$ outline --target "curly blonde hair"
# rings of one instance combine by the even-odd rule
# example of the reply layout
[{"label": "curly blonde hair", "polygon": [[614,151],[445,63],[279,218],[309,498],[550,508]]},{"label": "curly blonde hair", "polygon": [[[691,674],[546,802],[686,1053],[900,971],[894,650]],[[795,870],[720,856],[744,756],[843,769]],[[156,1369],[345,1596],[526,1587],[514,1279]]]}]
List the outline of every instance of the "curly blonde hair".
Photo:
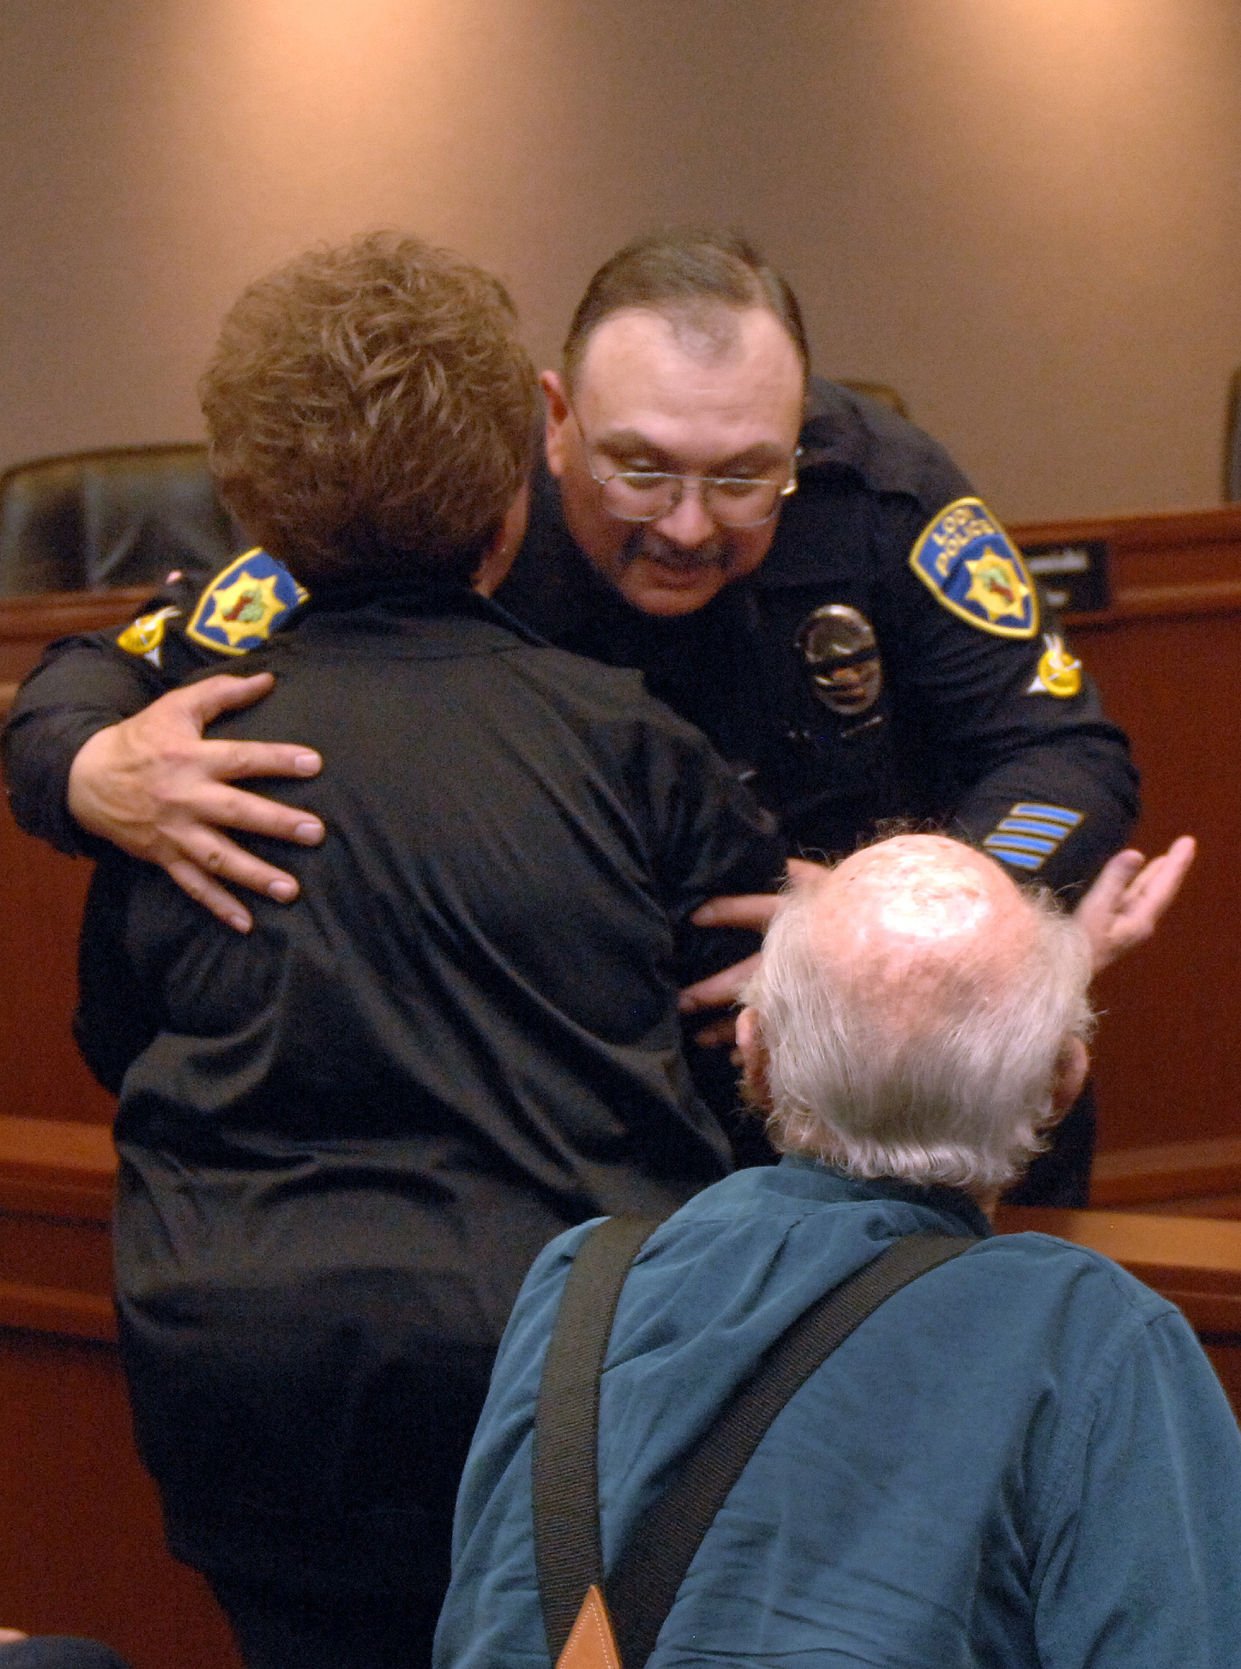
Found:
[{"label": "curly blonde hair", "polygon": [[500,281],[457,255],[411,236],[380,232],[308,252],[248,286],[229,312],[198,390],[208,429],[210,464],[219,492],[248,533],[308,582],[336,578],[427,578],[469,581],[530,470],[538,389],[530,359],[519,341],[516,309]]}]

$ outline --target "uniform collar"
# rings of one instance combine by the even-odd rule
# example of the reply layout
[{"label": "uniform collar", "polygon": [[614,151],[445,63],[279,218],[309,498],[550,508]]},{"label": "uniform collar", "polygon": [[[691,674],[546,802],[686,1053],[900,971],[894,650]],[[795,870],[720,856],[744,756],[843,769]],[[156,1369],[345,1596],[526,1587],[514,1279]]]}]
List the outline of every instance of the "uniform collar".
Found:
[{"label": "uniform collar", "polygon": [[395,580],[339,583],[319,581],[302,614],[309,621],[347,616],[376,623],[403,621],[412,618],[458,618],[483,620],[501,626],[528,643],[541,643],[537,635],[500,605],[463,584]]}]

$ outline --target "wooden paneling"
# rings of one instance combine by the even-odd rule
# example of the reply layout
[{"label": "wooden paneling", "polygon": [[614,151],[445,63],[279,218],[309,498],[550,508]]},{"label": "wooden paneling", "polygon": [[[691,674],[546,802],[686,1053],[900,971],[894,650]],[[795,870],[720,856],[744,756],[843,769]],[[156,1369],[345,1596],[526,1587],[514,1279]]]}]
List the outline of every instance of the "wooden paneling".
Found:
[{"label": "wooden paneling", "polygon": [[[67,857],[22,834],[13,822],[6,797],[0,796],[0,966],[3,970],[3,1002],[0,1006],[0,1114],[111,1123],[115,1101],[90,1077],[73,1044],[69,1030],[75,994],[77,933],[91,867],[86,861]],[[34,666],[45,643],[63,634],[99,628],[126,619],[149,593],[145,589],[12,598],[0,601],[0,724],[6,719],[16,682]]]},{"label": "wooden paneling", "polygon": [[1181,896],[1151,943],[1107,971],[1098,982],[1095,999],[1103,1012],[1093,1053],[1100,1114],[1100,1157],[1093,1203],[1153,1206],[1161,1201],[1194,1200],[1241,1195],[1241,1119],[1236,1090],[1241,1072],[1241,885],[1236,857],[1241,796],[1241,505],[1210,510],[1024,526],[1012,531],[1022,546],[1106,542],[1113,602],[1102,613],[1068,617],[1071,641],[1102,689],[1108,711],[1129,732],[1143,780],[1144,809],[1135,842],[1150,854],[1184,831],[1197,834],[1200,854]]},{"label": "wooden paneling", "polygon": [[157,1496],[134,1448],[123,1376],[117,1354],[112,1300],[111,1209],[116,1163],[109,1130],[97,1124],[0,1116],[0,1410],[0,1618],[32,1632],[76,1632],[105,1639],[140,1669],[239,1669],[228,1631],[202,1579],[172,1559],[164,1547]]},{"label": "wooden paneling", "polygon": [[110,1131],[101,1124],[0,1116],[0,1327],[34,1329],[90,1341],[111,1341],[116,1337],[112,1305],[111,1214],[116,1162]]},{"label": "wooden paneling", "polygon": [[73,1044],[70,1028],[75,997],[77,935],[91,866],[84,860],[65,857],[20,832],[13,822],[6,798],[0,797],[0,966],[3,970],[3,1001],[0,1005],[0,1113],[71,1121],[89,1119],[110,1125],[115,1101],[92,1078]]},{"label": "wooden paneling", "polygon": [[0,1501],[0,1611],[6,1624],[31,1632],[78,1633],[107,1641],[137,1669],[241,1669],[226,1624],[201,1577],[173,1560],[164,1548],[157,1496],[134,1450],[125,1387],[115,1347],[38,1331],[0,1329]]},{"label": "wooden paneling", "polygon": [[100,628],[129,619],[150,594],[150,588],[60,593],[3,598],[0,602],[0,682],[18,682],[35,664],[44,645],[62,636]]}]

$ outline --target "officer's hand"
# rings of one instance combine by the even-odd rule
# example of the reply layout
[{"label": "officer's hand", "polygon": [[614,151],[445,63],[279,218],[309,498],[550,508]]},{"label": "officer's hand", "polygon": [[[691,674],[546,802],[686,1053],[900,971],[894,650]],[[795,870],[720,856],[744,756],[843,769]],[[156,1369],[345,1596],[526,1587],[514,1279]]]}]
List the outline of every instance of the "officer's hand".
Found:
[{"label": "officer's hand", "polygon": [[220,884],[220,878],[286,903],[299,891],[294,877],[260,860],[220,831],[228,827],[313,846],[324,838],[323,822],[309,813],[227,785],[234,780],[259,776],[314,776],[322,768],[319,754],[296,744],[204,739],[202,729],[222,712],[251,705],[274,687],[271,673],[239,677],[222,674],[170,692],[139,713],[93,734],[75,756],[68,781],[68,808],[81,827],[135,856],[162,866],[181,889],[231,927],[245,933],[254,924],[249,911]]},{"label": "officer's hand", "polygon": [[[707,901],[690,918],[693,925],[712,928],[741,928],[760,933],[766,932],[780,899],[778,894],[724,895]],[[682,1015],[734,1008],[739,1002],[745,985],[758,968],[760,953],[756,953],[681,991],[678,1006]],[[695,1033],[695,1041],[705,1047],[731,1046],[734,1041],[734,1014],[728,1014]],[[790,859],[788,863],[788,880],[793,885],[820,871],[822,866],[802,860]]]},{"label": "officer's hand", "polygon": [[1111,858],[1076,908],[1075,917],[1090,941],[1095,974],[1128,951],[1149,939],[1166,910],[1175,898],[1196,854],[1196,843],[1192,837],[1182,836],[1174,841],[1166,852],[1147,863],[1140,852],[1128,848]]}]

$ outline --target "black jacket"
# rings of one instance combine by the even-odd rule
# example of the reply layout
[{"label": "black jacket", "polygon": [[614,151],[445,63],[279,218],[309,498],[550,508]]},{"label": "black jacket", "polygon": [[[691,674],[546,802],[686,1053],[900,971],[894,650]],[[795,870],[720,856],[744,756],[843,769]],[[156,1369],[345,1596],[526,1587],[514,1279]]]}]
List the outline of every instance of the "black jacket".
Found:
[{"label": "black jacket", "polygon": [[636,674],[601,669],[534,640],[466,591],[351,606],[346,599],[316,600],[294,628],[244,664],[278,673],[272,696],[219,724],[216,733],[262,739],[296,733],[325,756],[320,781],[274,785],[286,799],[315,804],[330,832],[321,848],[291,854],[304,890],[293,906],[257,901],[253,933],[239,936],[202,912],[158,870],[112,854],[100,866],[85,925],[79,1040],[99,1071],[120,1083],[116,1249],[122,1341],[142,1453],[162,1488],[173,1549],[197,1565],[246,1577],[397,1588],[445,1548],[456,1477],[496,1343],[523,1275],[539,1248],[563,1227],[606,1212],[665,1213],[731,1167],[726,1136],[694,1093],[681,1050],[674,992],[685,975],[680,931],[689,912],[715,892],[770,887],[784,860],[770,822],[695,731],[644,694]]}]

